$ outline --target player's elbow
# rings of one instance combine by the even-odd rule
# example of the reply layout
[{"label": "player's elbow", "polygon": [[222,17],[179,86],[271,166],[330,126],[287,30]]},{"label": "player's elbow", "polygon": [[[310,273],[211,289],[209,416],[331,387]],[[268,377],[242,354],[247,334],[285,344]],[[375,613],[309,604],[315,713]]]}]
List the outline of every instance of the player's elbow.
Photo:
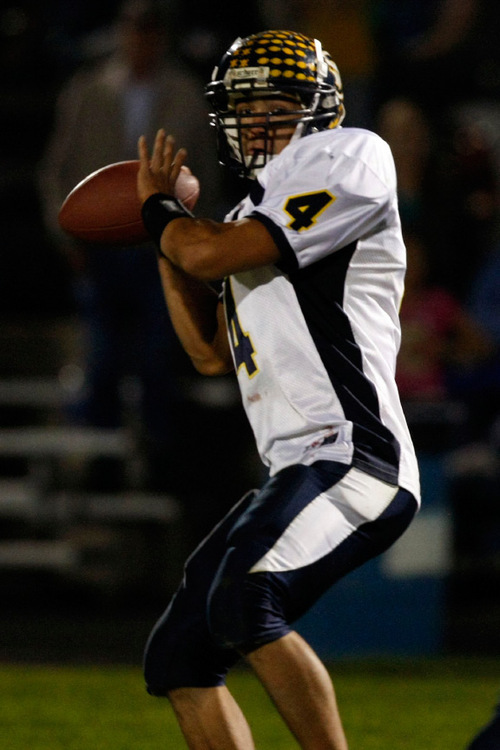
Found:
[{"label": "player's elbow", "polygon": [[[192,277],[205,282],[214,281],[223,277],[219,259],[220,255],[217,251],[210,232],[198,226],[186,228],[185,220],[180,220],[171,223],[166,229],[162,238],[162,249],[172,263]],[[190,225],[196,223],[189,220]]]},{"label": "player's elbow", "polygon": [[232,371],[234,369],[232,363],[218,358],[204,359],[190,358],[197,372],[203,375],[215,377],[225,375]]},{"label": "player's elbow", "polygon": [[200,255],[194,251],[179,254],[174,262],[188,275],[198,280],[207,282],[214,281],[218,278],[216,271],[215,271],[201,254]]},{"label": "player's elbow", "polygon": [[215,257],[210,248],[203,244],[186,247],[177,254],[176,260],[173,261],[186,273],[190,276],[200,281],[207,282],[212,282],[222,278],[223,275]]}]

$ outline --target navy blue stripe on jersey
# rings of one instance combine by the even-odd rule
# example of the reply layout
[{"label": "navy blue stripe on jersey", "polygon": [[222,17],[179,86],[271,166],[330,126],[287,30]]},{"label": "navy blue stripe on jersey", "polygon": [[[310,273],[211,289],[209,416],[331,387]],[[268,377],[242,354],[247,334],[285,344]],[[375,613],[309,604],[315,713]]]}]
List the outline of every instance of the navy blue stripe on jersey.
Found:
[{"label": "navy blue stripe on jersey", "polygon": [[276,265],[282,270],[288,272],[298,269],[298,264],[297,259],[289,244],[283,231],[267,216],[257,211],[252,211],[247,218],[257,219],[264,225],[271,235],[282,256],[280,261]]},{"label": "navy blue stripe on jersey", "polygon": [[262,222],[271,234],[283,258],[276,266],[287,271],[310,332],[343,409],[346,419],[353,423],[354,465],[375,476],[394,484],[398,483],[400,447],[395,435],[381,422],[378,398],[373,384],[364,375],[361,352],[355,340],[348,317],[343,309],[346,272],[356,247],[356,242],[300,270],[296,257],[281,229],[268,217],[256,211],[249,215]]},{"label": "navy blue stripe on jersey", "polygon": [[[255,181],[252,186],[249,193],[249,197],[254,205],[254,206],[258,206],[261,202],[264,195],[264,189],[262,185],[257,181]],[[242,209],[241,203],[233,212],[229,217],[229,221],[236,221],[239,217],[240,212]]]},{"label": "navy blue stripe on jersey", "polygon": [[400,450],[399,444],[392,433],[381,421],[378,397],[373,385],[364,374],[361,352],[355,340],[348,317],[343,309],[343,302],[346,274],[357,243],[352,244],[307,267],[290,274],[289,278],[294,288],[311,336],[319,353],[347,419],[353,423],[353,442],[354,446],[353,465],[385,481],[397,484]]},{"label": "navy blue stripe on jersey", "polygon": [[249,193],[249,196],[254,206],[258,206],[262,201],[264,194],[264,188],[258,180],[253,182],[253,183]]}]

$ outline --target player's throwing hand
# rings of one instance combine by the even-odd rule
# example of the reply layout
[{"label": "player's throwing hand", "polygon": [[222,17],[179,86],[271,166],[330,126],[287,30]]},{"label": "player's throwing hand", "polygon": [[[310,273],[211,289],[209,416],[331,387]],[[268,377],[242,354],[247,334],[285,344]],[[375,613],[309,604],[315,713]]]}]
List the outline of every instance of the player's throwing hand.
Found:
[{"label": "player's throwing hand", "polygon": [[140,162],[140,167],[138,173],[138,197],[143,203],[150,196],[159,192],[174,196],[176,182],[187,155],[187,151],[183,147],[175,152],[175,140],[171,135],[167,136],[164,130],[160,129],[157,134],[155,140],[151,158],[145,136],[140,137],[138,147]]}]

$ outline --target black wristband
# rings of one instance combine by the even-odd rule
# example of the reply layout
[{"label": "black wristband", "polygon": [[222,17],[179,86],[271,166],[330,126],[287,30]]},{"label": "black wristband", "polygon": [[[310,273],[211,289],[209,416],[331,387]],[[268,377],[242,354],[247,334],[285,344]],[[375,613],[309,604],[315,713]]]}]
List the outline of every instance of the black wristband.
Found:
[{"label": "black wristband", "polygon": [[165,228],[169,222],[177,218],[187,217],[194,218],[192,213],[186,209],[180,201],[173,196],[162,193],[155,193],[147,198],[142,206],[141,213],[144,226],[155,242],[161,255],[161,237]]}]

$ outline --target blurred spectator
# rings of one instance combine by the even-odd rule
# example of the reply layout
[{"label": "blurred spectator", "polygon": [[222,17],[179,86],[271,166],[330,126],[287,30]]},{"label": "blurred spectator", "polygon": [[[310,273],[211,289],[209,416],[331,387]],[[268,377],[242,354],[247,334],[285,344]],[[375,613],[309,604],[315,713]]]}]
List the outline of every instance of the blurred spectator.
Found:
[{"label": "blurred spectator", "polygon": [[[500,243],[497,243],[491,250],[476,277],[472,282],[468,306],[471,315],[487,333],[494,344],[494,353],[479,371],[475,373],[467,382],[473,404],[471,423],[471,432],[474,439],[491,438],[500,449],[500,260]],[[492,434],[492,430],[499,430],[499,434]]]},{"label": "blurred spectator", "polygon": [[[406,232],[405,237],[408,257],[404,296],[400,313],[402,333],[402,341],[397,364],[396,379],[418,450],[445,450],[450,447],[448,438],[452,424],[458,417],[465,425],[467,413],[466,407],[458,412],[451,407],[454,397],[465,406],[465,402],[469,394],[460,387],[466,377],[477,371],[490,356],[493,348],[488,336],[447,289],[429,280],[427,250],[420,236]],[[460,382],[456,377],[456,372],[460,373]]]},{"label": "blurred spectator", "polygon": [[448,252],[443,254],[443,265],[450,269],[454,265],[457,269],[450,277],[450,286],[461,299],[466,299],[471,287],[473,280],[485,262],[495,241],[500,204],[499,178],[500,172],[496,159],[493,146],[479,122],[457,119],[452,126],[449,166],[449,195],[452,199],[454,207],[454,219],[449,228],[450,240],[446,248]]},{"label": "blurred spectator", "polygon": [[[476,368],[470,371],[455,371],[452,386],[466,398],[468,406],[468,421],[461,433],[462,447],[447,457],[450,499],[453,512],[455,554],[457,562],[456,569],[449,583],[448,605],[455,616],[450,618],[450,638],[455,648],[463,648],[463,637],[467,647],[467,633],[460,632],[459,624],[466,612],[474,612],[474,622],[481,623],[482,641],[477,641],[477,628],[471,629],[470,641],[474,648],[498,648],[498,626],[493,614],[499,607],[500,575],[500,419],[500,242],[491,249],[475,279],[471,280],[471,291],[468,303],[469,313],[486,332],[493,344],[491,355]],[[475,750],[499,747],[500,735],[499,712],[469,747]]]},{"label": "blurred spectator", "polygon": [[428,250],[428,270],[429,280],[446,283],[448,269],[443,269],[443,256],[448,254],[444,251],[450,241],[451,226],[455,211],[448,192],[449,172],[446,161],[446,152],[425,111],[414,99],[398,95],[385,101],[376,114],[376,131],[390,146],[394,157],[398,183],[398,196],[401,219],[405,230],[419,235]]},{"label": "blurred spectator", "polygon": [[413,100],[403,97],[396,97],[385,102],[377,113],[376,129],[379,135],[389,143],[395,162],[397,174],[399,207],[403,225],[417,227],[429,221],[429,211],[435,198],[432,187],[436,162],[434,158],[435,144],[429,121],[421,107]]},{"label": "blurred spectator", "polygon": [[471,120],[455,122],[451,117],[446,127],[437,128],[418,101],[404,97],[394,97],[383,103],[379,109],[376,120],[376,130],[389,144],[393,153],[398,177],[398,195],[403,226],[416,232],[424,239],[429,251],[429,272],[433,280],[442,284],[464,303],[472,281],[493,241],[498,211],[498,188],[497,165],[493,149],[479,126]]},{"label": "blurred spectator", "polygon": [[472,284],[469,303],[471,312],[474,317],[490,334],[500,352],[500,243],[497,243],[491,250]]},{"label": "blurred spectator", "polygon": [[390,97],[404,94],[418,100],[430,117],[436,118],[452,103],[469,97],[477,85],[476,74],[477,51],[481,41],[478,33],[483,5],[488,6],[488,0],[379,0],[376,4],[376,36],[381,52],[381,65],[379,81],[382,97]]},{"label": "blurred spectator", "polygon": [[329,51],[340,69],[345,91],[346,115],[345,126],[371,128],[373,113],[373,93],[378,67],[378,53],[373,32],[373,20],[374,0],[316,0],[312,2],[305,0],[264,0],[260,3],[266,28],[288,28],[321,40],[323,47]]},{"label": "blurred spectator", "polygon": [[402,339],[397,368],[398,385],[403,400],[442,400],[450,397],[449,380],[450,370],[475,368],[489,356],[492,350],[492,345],[488,336],[459,303],[446,289],[428,281],[428,265],[425,248],[419,236],[406,233],[405,240],[408,255],[404,297],[401,309]]},{"label": "blurred spectator", "polygon": [[236,37],[244,37],[264,29],[262,22],[258,0],[249,0],[238,5],[237,12],[215,12],[212,4],[202,0],[178,0],[176,17],[179,31],[178,52],[186,62],[201,78],[207,84],[213,69],[220,59],[220,49],[228,49]]},{"label": "blurred spectator", "polygon": [[[68,254],[75,278],[75,295],[81,317],[88,331],[87,398],[82,407],[81,420],[94,426],[119,427],[124,418],[124,377],[132,374],[140,385],[140,401],[147,472],[145,482],[153,490],[171,489],[174,478],[178,440],[175,429],[179,397],[177,385],[179,347],[170,326],[157,272],[155,248],[151,245],[118,250],[70,242],[57,227],[57,214],[64,198],[79,181],[93,171],[112,162],[137,158],[137,137],[144,132],[150,137],[162,126],[189,149],[188,163],[201,182],[200,208],[204,214],[217,215],[220,190],[217,180],[218,166],[212,155],[214,151],[199,81],[169,57],[169,43],[172,33],[163,3],[152,0],[128,0],[121,9],[116,24],[118,47],[110,56],[77,72],[60,95],[54,129],[40,168],[40,193],[45,209],[46,222],[59,246]],[[119,486],[124,480],[108,465],[96,474],[95,482],[104,488]],[[117,252],[122,254],[118,266],[112,256]]]},{"label": "blurred spectator", "polygon": [[[44,48],[45,25],[43,6],[29,1],[0,5],[0,128],[2,135],[2,146],[0,150],[0,218],[3,250],[0,257],[0,314],[8,316],[41,315],[56,316],[67,311],[71,304],[67,290],[67,275],[64,265],[46,237],[33,167],[39,159],[51,126],[52,102],[55,95],[54,68]],[[26,206],[30,206],[30,220],[26,222]]]},{"label": "blurred spectator", "polygon": [[111,50],[114,39],[110,33],[123,0],[109,0],[105,3],[100,0],[73,0],[69,3],[65,0],[48,0],[42,5],[46,21],[45,49],[47,53],[63,78],[91,57],[95,57]]}]

